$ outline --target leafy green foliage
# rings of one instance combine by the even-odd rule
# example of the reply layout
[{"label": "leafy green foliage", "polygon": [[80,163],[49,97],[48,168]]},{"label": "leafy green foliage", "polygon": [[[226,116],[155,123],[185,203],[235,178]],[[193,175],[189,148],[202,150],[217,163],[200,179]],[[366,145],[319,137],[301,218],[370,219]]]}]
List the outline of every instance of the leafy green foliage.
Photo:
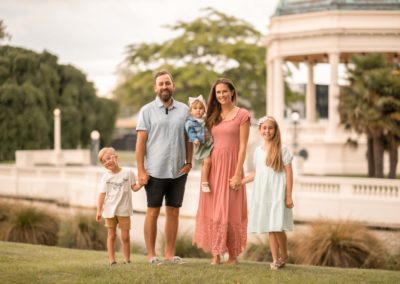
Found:
[{"label": "leafy green foliage", "polygon": [[3,20],[0,20],[0,40],[4,38],[8,38],[6,37],[10,38],[11,36],[10,34],[6,32],[6,28],[3,23]]},{"label": "leafy green foliage", "polygon": [[0,160],[13,160],[15,150],[34,149],[47,149],[53,147],[53,110],[57,107],[61,109],[62,125],[62,148],[69,149],[79,147],[87,147],[90,142],[90,132],[96,129],[100,131],[103,144],[110,142],[118,107],[115,101],[97,97],[93,84],[87,81],[86,75],[71,65],[61,65],[57,63],[57,57],[46,51],[39,53],[24,49],[8,46],[0,46],[0,143],[4,146],[0,147]]},{"label": "leafy green foliage", "polygon": [[225,76],[233,80],[237,87],[241,104],[253,109],[258,116],[265,114],[265,92],[266,82],[265,49],[261,43],[261,33],[244,21],[217,11],[211,8],[207,8],[203,11],[205,15],[190,22],[181,22],[165,27],[177,37],[162,43],[150,44],[146,43],[129,45],[127,51],[127,56],[120,74],[124,77],[123,83],[115,90],[116,97],[124,107],[121,114],[131,114],[137,112],[141,106],[154,98],[152,74],[152,70],[164,68],[170,70],[177,85],[177,91],[175,97],[182,102],[186,102],[189,96],[196,96],[201,93],[207,97],[212,83],[219,77]]},{"label": "leafy green foliage", "polygon": [[385,145],[390,150],[391,160],[391,167],[390,177],[395,178],[396,174],[395,170],[397,163],[397,149],[400,142],[400,76],[393,66],[383,54],[371,54],[367,55],[356,55],[352,57],[348,70],[350,85],[343,88],[339,98],[339,110],[341,122],[347,130],[353,130],[358,133],[367,135],[369,141],[368,148],[369,175],[375,177],[383,177],[383,152]]}]

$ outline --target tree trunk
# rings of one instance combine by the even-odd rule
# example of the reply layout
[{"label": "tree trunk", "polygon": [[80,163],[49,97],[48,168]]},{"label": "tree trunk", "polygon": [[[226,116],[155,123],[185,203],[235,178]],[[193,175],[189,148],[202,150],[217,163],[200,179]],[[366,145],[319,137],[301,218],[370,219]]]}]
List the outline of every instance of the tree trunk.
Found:
[{"label": "tree trunk", "polygon": [[367,136],[367,152],[368,170],[368,177],[374,177],[375,169],[373,146],[373,138],[368,133]]},{"label": "tree trunk", "polygon": [[373,137],[373,141],[374,171],[374,177],[378,178],[382,178],[384,177],[383,170],[383,160],[384,148],[383,139],[382,135],[374,135]]},{"label": "tree trunk", "polygon": [[398,146],[399,144],[395,136],[390,134],[389,136],[388,134],[389,150],[389,164],[390,168],[389,169],[389,173],[388,178],[393,179],[397,178],[396,177],[396,171],[398,160]]}]

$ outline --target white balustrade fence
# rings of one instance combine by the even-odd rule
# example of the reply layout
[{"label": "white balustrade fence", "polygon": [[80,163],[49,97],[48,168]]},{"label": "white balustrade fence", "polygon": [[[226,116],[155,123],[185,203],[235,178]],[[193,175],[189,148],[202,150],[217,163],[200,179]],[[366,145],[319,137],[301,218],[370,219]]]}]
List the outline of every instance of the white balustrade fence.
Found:
[{"label": "white balustrade fence", "polygon": [[297,220],[309,221],[319,217],[326,218],[358,220],[372,225],[381,226],[400,227],[400,180],[361,178],[329,177],[314,177],[298,176],[295,180],[294,194],[295,204],[294,212]]},{"label": "white balustrade fence", "polygon": [[[296,176],[294,182],[293,194],[295,203],[294,214],[295,220],[302,221],[310,221],[319,218],[342,219],[356,220],[377,226],[394,227],[400,227],[400,180],[331,177]],[[0,196],[50,201],[65,205],[91,208],[95,208],[98,194],[97,185],[104,171],[102,167],[17,167],[13,165],[0,165]],[[192,171],[189,175],[187,183],[185,196],[181,211],[182,216],[194,217],[197,209],[200,189],[200,172]],[[147,206],[145,190],[143,189],[133,194],[133,210],[145,212]],[[251,198],[252,184],[248,184],[248,198]]]}]

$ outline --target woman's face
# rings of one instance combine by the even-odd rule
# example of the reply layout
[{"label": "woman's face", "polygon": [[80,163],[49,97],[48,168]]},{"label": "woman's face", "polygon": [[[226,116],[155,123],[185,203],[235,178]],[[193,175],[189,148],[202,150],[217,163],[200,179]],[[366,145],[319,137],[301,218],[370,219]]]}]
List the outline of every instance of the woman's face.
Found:
[{"label": "woman's face", "polygon": [[217,85],[216,84],[215,92],[217,101],[222,105],[228,105],[232,104],[233,93],[234,92],[229,89],[228,85],[224,84],[225,83],[221,83]]},{"label": "woman's face", "polygon": [[259,128],[260,134],[263,139],[267,141],[269,141],[273,139],[275,135],[276,129],[273,121],[269,120],[266,120]]}]

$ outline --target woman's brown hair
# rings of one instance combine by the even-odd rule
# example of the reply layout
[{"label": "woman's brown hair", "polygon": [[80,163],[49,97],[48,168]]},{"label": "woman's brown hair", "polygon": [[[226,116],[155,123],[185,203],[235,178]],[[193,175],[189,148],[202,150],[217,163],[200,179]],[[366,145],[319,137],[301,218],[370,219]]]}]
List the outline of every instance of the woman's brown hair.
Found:
[{"label": "woman's brown hair", "polygon": [[217,85],[221,84],[225,84],[233,94],[232,99],[232,101],[235,105],[236,101],[237,91],[232,81],[226,78],[218,78],[214,83],[211,88],[209,95],[207,107],[206,124],[206,125],[209,130],[213,127],[221,122],[221,106],[216,97],[216,89]]}]

